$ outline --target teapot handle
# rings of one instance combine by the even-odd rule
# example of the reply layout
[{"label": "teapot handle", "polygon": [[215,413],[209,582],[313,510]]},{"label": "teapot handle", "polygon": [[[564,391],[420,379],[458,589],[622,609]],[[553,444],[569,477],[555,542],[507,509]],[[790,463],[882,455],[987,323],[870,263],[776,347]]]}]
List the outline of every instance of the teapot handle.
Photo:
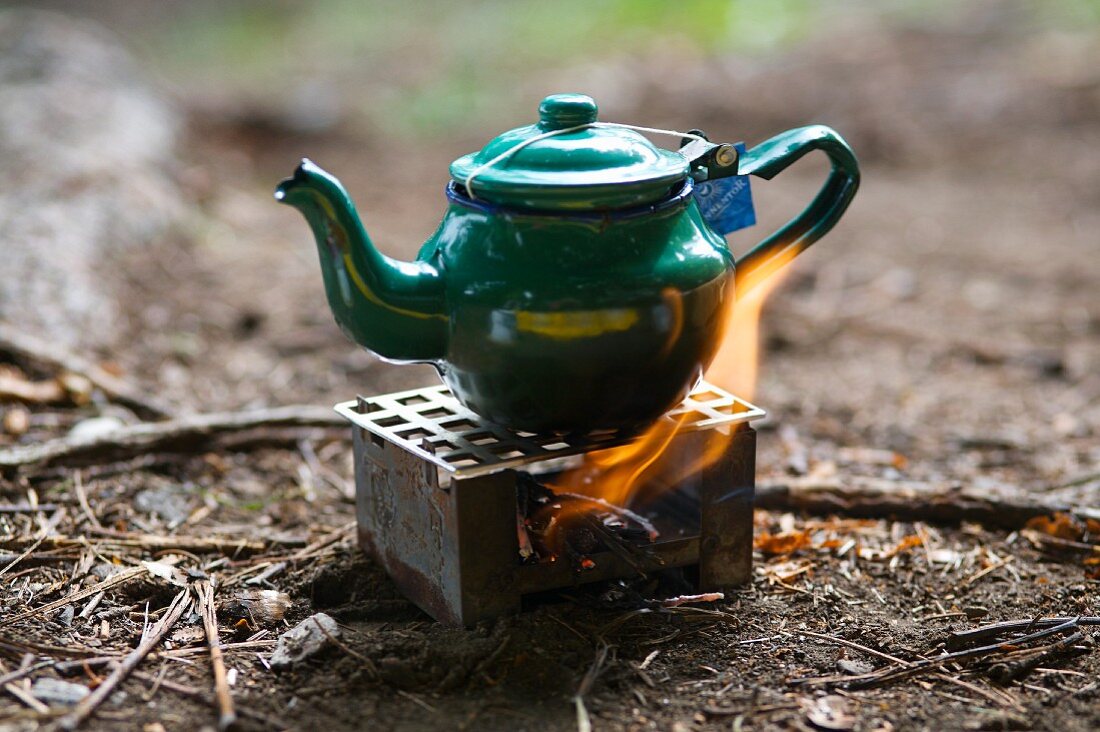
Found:
[{"label": "teapot handle", "polygon": [[821,150],[831,159],[832,167],[827,179],[815,198],[803,211],[757,245],[736,262],[735,273],[737,298],[741,297],[827,233],[840,219],[856,193],[860,180],[858,163],[852,150],[838,133],[826,126],[812,125],[783,132],[750,149],[740,157],[737,174],[742,175],[750,174],[766,179],[771,179],[810,151]]}]

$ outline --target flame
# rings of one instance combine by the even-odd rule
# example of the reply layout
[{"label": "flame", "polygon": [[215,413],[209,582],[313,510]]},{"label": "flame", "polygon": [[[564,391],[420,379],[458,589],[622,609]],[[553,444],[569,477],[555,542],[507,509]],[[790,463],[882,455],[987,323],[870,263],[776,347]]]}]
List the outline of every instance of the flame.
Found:
[{"label": "flame", "polygon": [[[685,427],[687,413],[675,418],[660,420],[629,444],[587,455],[580,466],[557,477],[550,485],[556,493],[578,494],[619,506],[629,508],[657,488],[672,486],[710,466],[725,453],[732,431],[716,429],[708,433],[708,439],[696,455],[666,459],[672,441]],[[755,398],[761,346],[760,318],[767,299],[783,280],[796,251],[767,263],[767,271],[750,274],[742,280],[754,282],[753,289],[737,300],[726,317],[722,343],[705,376],[710,382],[747,400]],[[593,502],[572,500],[553,505],[556,514],[549,520],[545,536],[548,546],[555,546],[555,536],[561,528],[597,507]],[[663,297],[682,316],[678,293],[664,292]]]},{"label": "flame", "polygon": [[720,349],[706,372],[706,380],[750,402],[755,398],[759,372],[762,341],[760,322],[764,306],[769,297],[784,280],[788,272],[787,266],[796,254],[792,253],[782,257],[781,262],[775,264],[775,273],[757,283],[753,289],[736,300]]}]

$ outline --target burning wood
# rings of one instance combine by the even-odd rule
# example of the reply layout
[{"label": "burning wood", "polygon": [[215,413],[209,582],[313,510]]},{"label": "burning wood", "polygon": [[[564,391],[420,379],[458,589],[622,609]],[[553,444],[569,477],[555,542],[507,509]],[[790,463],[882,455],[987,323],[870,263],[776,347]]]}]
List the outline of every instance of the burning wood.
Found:
[{"label": "burning wood", "polygon": [[568,560],[577,572],[594,569],[596,564],[590,555],[610,551],[642,574],[642,564],[656,557],[646,548],[659,537],[659,533],[650,521],[629,509],[613,505],[603,500],[566,492],[557,492],[528,473],[522,473],[518,482],[520,554],[528,561],[556,561],[560,558]]}]

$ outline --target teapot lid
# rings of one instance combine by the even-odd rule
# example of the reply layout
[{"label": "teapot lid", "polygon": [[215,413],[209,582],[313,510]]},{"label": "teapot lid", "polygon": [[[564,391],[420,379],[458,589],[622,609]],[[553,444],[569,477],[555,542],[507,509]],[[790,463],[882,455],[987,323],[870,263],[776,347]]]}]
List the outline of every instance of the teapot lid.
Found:
[{"label": "teapot lid", "polygon": [[450,172],[457,184],[471,188],[473,197],[495,203],[534,209],[567,211],[617,209],[652,203],[668,196],[671,187],[688,177],[689,163],[683,155],[657,147],[639,133],[627,128],[597,123],[597,103],[590,97],[579,94],[559,94],[545,97],[539,107],[539,120],[537,124],[517,128],[499,135],[478,152],[466,155],[451,163]]}]

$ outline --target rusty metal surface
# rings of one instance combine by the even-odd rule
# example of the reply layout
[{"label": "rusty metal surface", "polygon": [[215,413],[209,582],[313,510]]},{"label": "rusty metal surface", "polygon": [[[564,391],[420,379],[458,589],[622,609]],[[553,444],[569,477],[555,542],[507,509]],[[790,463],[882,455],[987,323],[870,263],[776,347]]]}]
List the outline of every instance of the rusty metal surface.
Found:
[{"label": "rusty metal surface", "polygon": [[[610,551],[588,555],[595,566],[578,572],[566,560],[521,564],[516,524],[518,473],[502,466],[509,457],[473,472],[447,469],[446,453],[436,452],[431,459],[408,448],[408,439],[393,440],[357,424],[353,427],[357,494],[356,510],[361,547],[377,559],[404,594],[434,618],[448,625],[471,625],[519,610],[522,595],[595,581],[636,576],[640,572],[699,564],[700,590],[722,589],[747,582],[751,576],[755,433],[744,421],[763,412],[747,404],[740,420],[678,434],[671,442],[664,462],[670,475],[685,476],[684,466],[693,464],[708,440],[724,435],[723,454],[710,466],[672,484],[658,475],[656,488],[680,492],[680,516],[669,523],[678,527],[650,546],[650,557],[632,565]],[[400,432],[404,429],[387,420],[387,409],[358,400],[354,409],[384,423],[381,428]],[[424,389],[376,398],[375,405],[424,394]],[[560,455],[547,451],[522,458],[545,466]],[[725,397],[715,390],[698,401],[705,404]],[[426,398],[402,406],[437,404]],[[452,417],[434,417],[453,429]],[[686,402],[682,409],[700,411],[696,405]],[[730,399],[728,406],[744,403]],[[419,412],[435,412],[432,406]]]},{"label": "rusty metal surface", "polygon": [[699,485],[700,511],[699,590],[705,592],[722,590],[748,583],[752,576],[753,510],[755,487],[756,432],[744,424],[736,431],[721,458],[703,470]]},{"label": "rusty metal surface", "polygon": [[[576,438],[513,431],[485,421],[461,405],[444,385],[371,397],[363,397],[336,405],[336,411],[372,435],[374,444],[388,441],[426,460],[455,477],[470,477],[492,473],[504,469],[526,467],[545,460],[581,455],[591,451],[628,443],[630,439],[608,433]],[[693,432],[742,423],[765,416],[764,410],[703,381],[682,403],[667,413],[662,419],[680,421],[682,431]]]}]

